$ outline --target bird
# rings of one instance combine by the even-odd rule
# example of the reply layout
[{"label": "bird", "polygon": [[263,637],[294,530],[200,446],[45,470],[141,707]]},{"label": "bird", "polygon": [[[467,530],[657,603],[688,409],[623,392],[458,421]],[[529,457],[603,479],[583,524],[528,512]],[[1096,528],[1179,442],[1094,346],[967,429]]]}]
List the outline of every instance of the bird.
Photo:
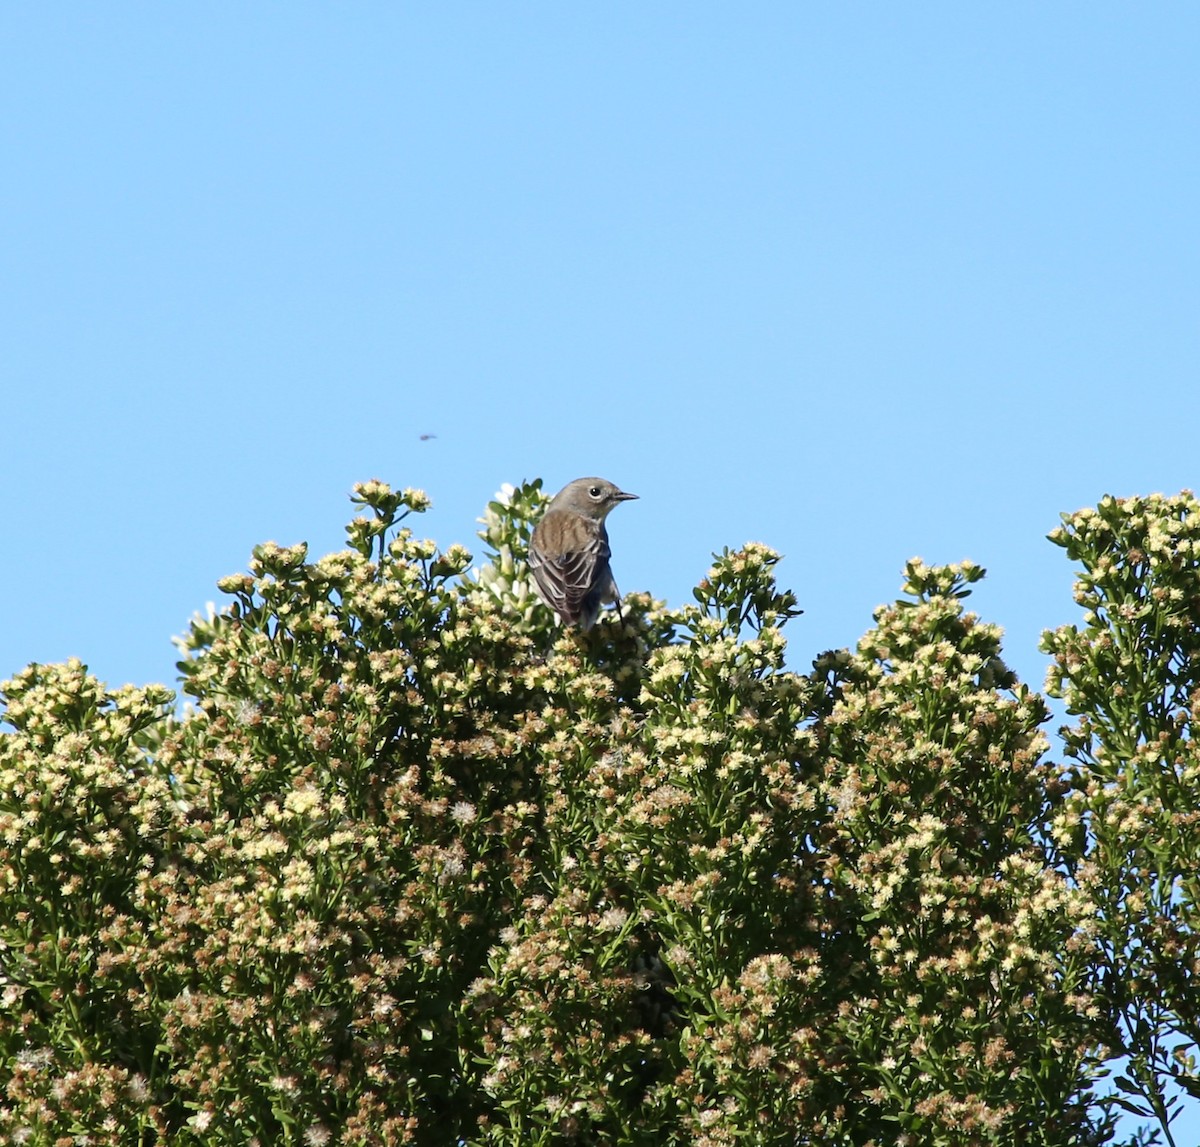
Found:
[{"label": "bird", "polygon": [[578,625],[585,632],[596,623],[602,603],[615,602],[620,616],[620,596],[610,568],[611,553],[605,522],[607,515],[620,502],[637,499],[637,495],[624,492],[611,482],[595,477],[583,477],[568,483],[551,501],[532,534],[529,550],[529,563],[539,597],[566,623]]}]

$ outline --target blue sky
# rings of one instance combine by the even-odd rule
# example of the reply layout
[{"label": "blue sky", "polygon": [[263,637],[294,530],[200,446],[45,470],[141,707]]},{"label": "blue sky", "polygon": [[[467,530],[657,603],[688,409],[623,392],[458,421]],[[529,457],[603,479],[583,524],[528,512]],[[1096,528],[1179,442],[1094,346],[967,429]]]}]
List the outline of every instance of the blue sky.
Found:
[{"label": "blue sky", "polygon": [[478,513],[502,482],[599,474],[642,496],[610,520],[618,583],[681,603],[720,547],[762,540],[787,555],[779,571],[808,612],[791,627],[792,663],[858,639],[875,605],[895,595],[905,559],[978,560],[991,571],[974,607],[1006,628],[1010,663],[1040,685],[1039,630],[1075,618],[1068,563],[1044,538],[1060,514],[1113,494],[1173,492],[1198,482],[1193,444],[1200,337],[1200,9],[1188,4],[631,4],[65,4],[1,10],[0,367],[4,408],[0,672],[77,654],[111,684],[174,679],[172,636],[263,539],[341,549],[351,483],[370,477],[426,488],[435,502],[423,532],[473,544]]}]

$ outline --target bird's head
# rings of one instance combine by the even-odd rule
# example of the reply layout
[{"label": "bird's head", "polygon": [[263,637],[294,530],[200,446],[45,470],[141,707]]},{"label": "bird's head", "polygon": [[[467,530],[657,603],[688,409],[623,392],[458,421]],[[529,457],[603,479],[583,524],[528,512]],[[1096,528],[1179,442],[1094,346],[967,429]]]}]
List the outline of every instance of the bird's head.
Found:
[{"label": "bird's head", "polygon": [[634,500],[639,496],[624,492],[611,482],[597,477],[584,477],[572,481],[559,492],[550,503],[548,510],[567,510],[601,522],[614,507],[622,501]]}]

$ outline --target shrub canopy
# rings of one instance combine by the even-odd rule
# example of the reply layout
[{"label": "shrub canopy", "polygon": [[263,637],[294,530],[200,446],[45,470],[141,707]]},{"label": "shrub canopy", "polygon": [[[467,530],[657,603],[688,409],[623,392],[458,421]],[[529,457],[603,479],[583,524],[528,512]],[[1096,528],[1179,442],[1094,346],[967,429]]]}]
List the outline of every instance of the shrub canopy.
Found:
[{"label": "shrub canopy", "polygon": [[[1114,1101],[1169,1123],[1169,1082],[1195,1089],[1199,765],[1192,747],[1200,605],[1200,509],[1190,495],[1116,502],[1066,518],[1054,537],[1080,564],[1085,626],[1047,633],[1052,689],[1078,721],[1066,734],[1068,767],[1047,760],[1046,705],[1002,663],[1000,632],[963,608],[980,567],[907,565],[902,599],[881,609],[857,648],[820,655],[807,675],[787,669],[784,632],[797,604],[773,579],[778,555],[756,543],[718,557],[686,607],[674,610],[636,593],[588,634],[561,629],[530,591],[524,548],[545,498],[535,481],[488,506],[479,565],[459,544],[442,551],[402,523],[428,504],[422,492],[361,484],[346,551],[310,561],[305,547],[259,546],[248,571],[218,583],[232,601],[182,638],[183,713],[163,687],[108,692],[78,663],[30,666],[1,685],[10,731],[0,738],[0,1137],[31,1144],[474,1144],[1083,1145],[1111,1139]],[[1129,1054],[1116,1099],[1096,1089],[1106,1059]]]}]

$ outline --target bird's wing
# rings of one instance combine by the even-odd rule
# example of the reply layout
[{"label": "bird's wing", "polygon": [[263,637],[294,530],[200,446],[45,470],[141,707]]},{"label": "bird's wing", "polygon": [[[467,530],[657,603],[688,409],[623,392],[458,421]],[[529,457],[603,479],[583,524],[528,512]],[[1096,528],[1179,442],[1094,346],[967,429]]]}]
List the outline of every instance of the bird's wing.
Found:
[{"label": "bird's wing", "polygon": [[611,553],[604,531],[587,528],[573,520],[564,523],[556,539],[563,546],[560,553],[551,553],[532,545],[529,556],[530,567],[544,600],[567,622],[579,621],[587,606],[587,599],[598,586],[606,586],[609,579],[608,564]]}]

